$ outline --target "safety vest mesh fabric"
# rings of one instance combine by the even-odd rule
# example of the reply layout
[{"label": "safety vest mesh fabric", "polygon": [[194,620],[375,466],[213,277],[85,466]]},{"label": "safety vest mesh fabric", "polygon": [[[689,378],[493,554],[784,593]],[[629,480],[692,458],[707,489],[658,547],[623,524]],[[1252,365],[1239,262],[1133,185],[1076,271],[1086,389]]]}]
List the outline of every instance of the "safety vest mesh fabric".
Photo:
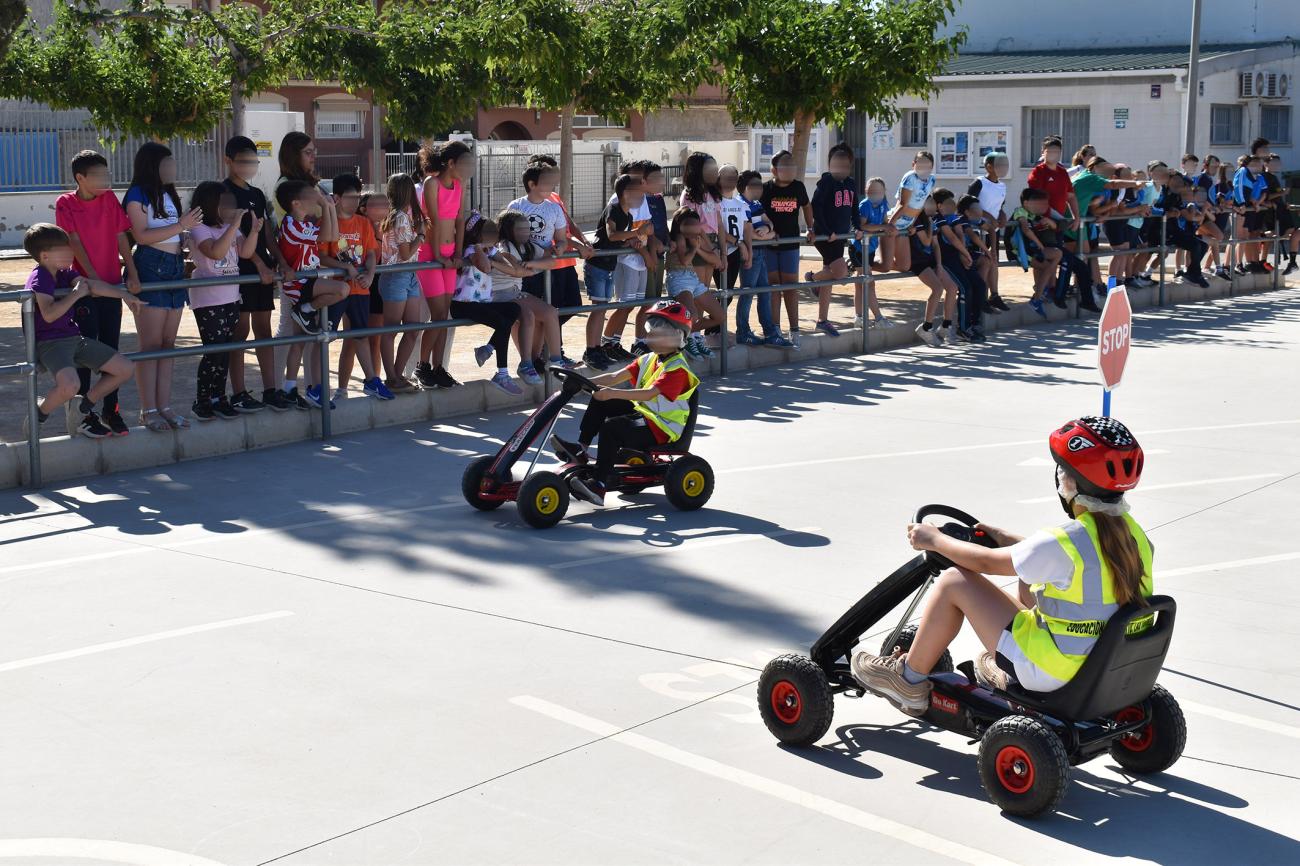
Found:
[{"label": "safety vest mesh fabric", "polygon": [[[1012,636],[1026,658],[1050,676],[1066,682],[1075,675],[1100,635],[1106,623],[1119,607],[1115,600],[1112,572],[1101,551],[1094,514],[1084,513],[1076,522],[1050,530],[1074,566],[1074,575],[1069,587],[1063,590],[1052,584],[1034,584],[1031,588],[1037,599],[1036,608],[1016,614],[1011,628]],[[1138,546],[1143,568],[1141,593],[1144,598],[1153,594],[1152,547],[1144,532],[1129,515],[1123,517]],[[1153,614],[1135,619],[1128,627],[1130,634],[1145,631],[1153,623]]]},{"label": "safety vest mesh fabric", "polygon": [[678,352],[664,360],[657,354],[649,353],[642,356],[637,384],[637,390],[649,389],[660,376],[679,370],[685,370],[690,384],[677,398],[671,400],[661,394],[653,400],[634,403],[634,409],[663,432],[671,443],[677,441],[685,430],[690,411],[689,400],[700,381],[687,364],[682,354]]}]

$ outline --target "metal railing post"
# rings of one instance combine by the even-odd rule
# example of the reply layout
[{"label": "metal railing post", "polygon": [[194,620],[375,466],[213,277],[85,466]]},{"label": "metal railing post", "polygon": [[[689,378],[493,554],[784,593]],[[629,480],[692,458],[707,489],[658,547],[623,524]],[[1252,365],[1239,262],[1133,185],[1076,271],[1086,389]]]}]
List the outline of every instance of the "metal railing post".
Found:
[{"label": "metal railing post", "polygon": [[1275,208],[1274,215],[1274,234],[1273,243],[1274,257],[1273,280],[1272,288],[1275,290],[1279,288],[1279,282],[1282,269],[1281,260],[1282,246],[1280,228],[1280,217]]},{"label": "metal railing post", "polygon": [[[41,428],[38,412],[38,392],[34,297],[30,294],[21,301],[21,317],[24,335],[26,361],[28,368],[26,372],[27,383],[28,449],[29,466],[28,487],[37,488],[41,485],[41,472],[40,449]],[[72,399],[78,399],[75,395]]]},{"label": "metal railing post", "polygon": [[[552,270],[546,268],[543,272],[543,299],[547,305],[552,305]],[[554,379],[548,357],[544,375],[544,387],[548,394],[554,387]],[[557,356],[562,355],[561,347],[548,347],[549,356]],[[561,335],[563,326],[561,322]]]},{"label": "metal railing post", "polygon": [[[871,282],[870,269],[869,264],[863,260],[864,273],[856,278],[862,292],[863,298],[861,322],[862,321],[860,338],[862,354],[867,354],[869,350],[868,339],[868,325],[870,318],[870,311],[868,303],[868,288]],[[863,243],[864,251],[868,249],[867,244]]]},{"label": "metal railing post", "polygon": [[728,373],[728,299],[727,280],[729,260],[726,253],[727,241],[726,227],[723,226],[722,252],[719,273],[718,296],[722,309],[722,314],[719,337],[719,348],[720,354],[719,377],[726,377]]},{"label": "metal railing post", "polygon": [[330,405],[332,401],[332,390],[330,386],[329,354],[330,330],[328,308],[320,311],[324,324],[318,341],[319,351],[321,415],[321,440],[328,440],[331,435],[331,420]]},{"label": "metal railing post", "polygon": [[1159,275],[1158,306],[1164,306],[1166,293],[1166,270],[1167,242],[1167,228],[1168,220],[1162,212],[1160,225],[1159,266]]},{"label": "metal railing post", "polygon": [[1230,221],[1228,245],[1229,257],[1234,263],[1229,266],[1229,296],[1235,296],[1238,273],[1237,269],[1241,264],[1242,255],[1236,242],[1237,214],[1234,212]]}]

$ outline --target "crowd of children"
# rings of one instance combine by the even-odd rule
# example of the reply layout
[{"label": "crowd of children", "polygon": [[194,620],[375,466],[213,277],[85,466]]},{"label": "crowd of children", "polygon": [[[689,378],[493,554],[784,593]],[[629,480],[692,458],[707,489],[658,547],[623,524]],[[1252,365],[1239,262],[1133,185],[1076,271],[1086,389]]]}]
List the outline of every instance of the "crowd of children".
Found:
[{"label": "crowd of children", "polygon": [[[800,345],[801,243],[815,243],[821,266],[801,273],[819,304],[814,329],[838,337],[830,317],[831,285],[859,273],[910,272],[929,290],[917,336],[928,345],[983,341],[982,318],[1010,309],[999,293],[999,254],[1033,272],[1032,310],[1046,316],[1046,302],[1064,307],[1072,284],[1081,308],[1095,311],[1110,285],[1148,287],[1160,244],[1176,249],[1176,277],[1205,286],[1207,277],[1268,270],[1266,244],[1225,245],[1225,239],[1284,238],[1288,274],[1295,270],[1300,238],[1285,199],[1279,158],[1262,138],[1234,162],[1185,154],[1176,171],[1157,159],[1138,169],[1105,160],[1088,144],[1064,167],[1061,138],[1049,135],[1017,203],[1007,203],[1008,156],[994,151],[964,194],[937,185],[933,154],[920,150],[889,201],[886,179],[870,177],[860,195],[853,177],[854,151],[843,143],[830,148],[827,169],[810,195],[788,150],[772,156],[770,179],[695,151],[684,158],[681,194],[671,210],[666,203],[664,167],[648,160],[623,162],[591,240],[574,222],[556,191],[560,173],[553,157],[534,155],[522,175],[523,195],[492,217],[467,209],[465,190],[476,164],[472,149],[459,141],[420,149],[416,169],[368,192],[355,174],[338,175],[326,193],[315,171],[316,148],[308,135],[292,131],[280,142],[278,179],[271,200],[253,182],[261,164],[255,142],[238,135],[225,144],[226,179],[200,183],[185,203],[176,189],[176,161],[164,145],[147,142],[135,156],[131,184],[119,203],[103,155],[86,150],[71,160],[76,189],[57,198],[55,224],[31,228],[25,245],[37,264],[26,284],[37,296],[38,359],[55,383],[39,407],[41,420],[65,406],[68,433],[96,437],[128,434],[117,389],[133,373],[139,395],[139,424],[154,432],[255,412],[316,408],[345,395],[354,367],[361,367],[363,394],[382,401],[419,388],[452,388],[459,384],[445,368],[447,328],[342,337],[336,391],[323,379],[318,354],[300,344],[256,349],[262,389],[249,390],[243,351],[226,348],[248,340],[459,319],[488,328],[490,337],[473,351],[479,366],[496,361],[490,383],[511,395],[540,382],[545,367],[619,369],[646,352],[646,315],[659,298],[679,302],[691,317],[684,353],[697,358],[712,355],[707,338],[729,313],[712,288],[769,288],[734,299],[737,343],[786,348]],[[173,348],[185,305],[191,306],[202,344],[214,347],[200,362],[188,414],[172,408],[172,359],[130,361],[118,354],[123,300],[132,309],[141,352]],[[580,362],[564,354],[561,309],[581,306],[584,287],[589,303],[622,305],[588,313]],[[854,291],[855,325],[888,327],[869,281]],[[378,273],[377,266],[433,262],[437,268]],[[1109,255],[1106,278],[1093,252],[1104,237]],[[180,280],[188,287],[142,291],[142,284]],[[337,269],[342,279],[299,275],[320,268]],[[222,282],[238,275],[257,279],[246,283]]]}]

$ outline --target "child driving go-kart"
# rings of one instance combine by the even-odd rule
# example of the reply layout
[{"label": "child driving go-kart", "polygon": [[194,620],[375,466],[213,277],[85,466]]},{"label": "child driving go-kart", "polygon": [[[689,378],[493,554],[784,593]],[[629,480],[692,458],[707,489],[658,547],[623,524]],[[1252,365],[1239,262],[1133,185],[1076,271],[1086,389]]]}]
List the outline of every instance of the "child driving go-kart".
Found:
[{"label": "child driving go-kart", "polygon": [[[691,313],[678,301],[660,301],[647,313],[645,341],[652,351],[637,358],[625,368],[593,378],[591,382],[598,385],[580,423],[578,442],[574,443],[553,435],[550,440],[555,454],[566,463],[585,465],[592,460],[588,447],[599,437],[594,472],[588,476],[575,476],[570,485],[575,494],[595,505],[602,505],[612,471],[622,450],[648,451],[681,438],[690,414],[690,399],[701,381],[691,370],[682,351],[692,330]],[[632,381],[631,390],[613,387]]]},{"label": "child driving go-kart", "polygon": [[[896,647],[890,656],[856,652],[851,661],[852,676],[866,689],[888,699],[906,713],[919,716],[929,707],[932,682],[927,678],[965,621],[969,621],[986,650],[975,663],[976,678],[986,687],[1005,690],[1010,681],[1031,692],[1048,693],[1063,687],[1080,669],[1111,615],[1129,601],[1145,607],[1153,592],[1152,545],[1131,515],[1124,494],[1138,485],[1143,468],[1143,451],[1129,430],[1115,419],[1089,416],[1068,422],[1050,435],[1050,451],[1055,462],[1057,491],[1069,521],[1022,538],[990,526],[976,526],[999,544],[992,548],[951,537],[928,523],[909,524],[907,531],[912,548],[939,554],[954,565],[938,577],[906,654]],[[1019,576],[1016,594],[1001,591],[986,575]],[[1147,613],[1133,620],[1126,631],[1132,636],[1150,628],[1154,617]]]}]

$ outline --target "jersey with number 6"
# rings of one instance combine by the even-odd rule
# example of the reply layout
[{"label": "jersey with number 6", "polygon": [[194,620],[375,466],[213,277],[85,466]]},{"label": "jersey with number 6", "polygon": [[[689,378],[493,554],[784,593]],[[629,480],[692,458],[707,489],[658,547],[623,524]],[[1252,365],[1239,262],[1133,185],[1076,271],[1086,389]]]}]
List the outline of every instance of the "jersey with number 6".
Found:
[{"label": "jersey with number 6", "polygon": [[737,244],[743,237],[745,223],[749,220],[750,206],[738,192],[729,197],[724,197],[721,202],[721,207],[723,227],[728,237],[727,253],[729,254],[737,248]]}]

